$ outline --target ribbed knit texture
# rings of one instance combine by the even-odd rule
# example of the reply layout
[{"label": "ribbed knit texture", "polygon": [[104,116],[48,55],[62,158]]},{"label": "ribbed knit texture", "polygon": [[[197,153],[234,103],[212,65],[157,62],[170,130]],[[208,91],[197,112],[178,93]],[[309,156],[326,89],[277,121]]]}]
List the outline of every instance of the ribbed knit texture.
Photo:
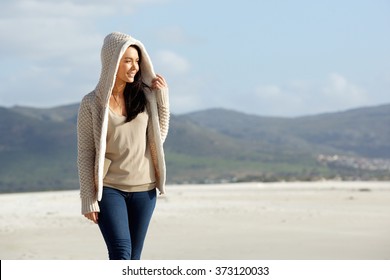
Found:
[{"label": "ribbed knit texture", "polygon": [[[101,53],[102,67],[100,78],[95,90],[86,95],[81,102],[79,110],[77,130],[78,136],[78,166],[80,187],[81,207],[82,214],[99,211],[98,201],[102,198],[103,183],[104,161],[105,156],[109,101],[120,59],[127,48],[131,45],[137,45],[140,49],[142,53],[142,62],[140,66],[142,70],[143,80],[147,85],[151,86],[152,79],[156,77],[149,56],[141,42],[123,33],[114,32],[110,34],[105,38]],[[169,128],[169,106],[168,89],[153,91],[146,90],[147,105],[150,113],[148,125],[148,132],[147,136],[156,175],[156,185],[162,195],[165,191],[166,169],[163,147]]]}]

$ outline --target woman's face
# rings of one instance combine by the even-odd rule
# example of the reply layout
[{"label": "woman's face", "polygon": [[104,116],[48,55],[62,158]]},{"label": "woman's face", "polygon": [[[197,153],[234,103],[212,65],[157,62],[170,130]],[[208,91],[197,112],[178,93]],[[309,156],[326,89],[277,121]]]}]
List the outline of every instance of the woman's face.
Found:
[{"label": "woman's face", "polygon": [[137,50],[133,47],[129,47],[121,58],[117,74],[117,79],[119,79],[124,82],[129,83],[130,83],[134,82],[134,78],[136,74],[139,70],[139,58]]}]

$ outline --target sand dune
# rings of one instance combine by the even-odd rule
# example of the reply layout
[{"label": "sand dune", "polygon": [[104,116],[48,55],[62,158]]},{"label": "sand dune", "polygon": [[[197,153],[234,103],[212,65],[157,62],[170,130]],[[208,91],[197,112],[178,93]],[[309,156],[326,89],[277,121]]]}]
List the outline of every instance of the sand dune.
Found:
[{"label": "sand dune", "polygon": [[[295,183],[243,183],[239,184],[167,186],[168,194],[159,198],[149,231],[144,250],[143,259],[325,259],[390,259],[390,182],[299,182]],[[49,192],[0,195],[0,259],[107,259],[106,249],[98,228],[80,215],[79,195],[77,191]]]}]

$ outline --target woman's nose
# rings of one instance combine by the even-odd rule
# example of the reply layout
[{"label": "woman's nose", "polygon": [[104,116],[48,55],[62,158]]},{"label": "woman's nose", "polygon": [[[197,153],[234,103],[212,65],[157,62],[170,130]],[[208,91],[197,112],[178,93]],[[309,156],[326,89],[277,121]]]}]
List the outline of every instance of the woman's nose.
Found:
[{"label": "woman's nose", "polygon": [[137,64],[133,64],[131,68],[131,70],[135,70],[138,71],[139,69],[139,65]]}]

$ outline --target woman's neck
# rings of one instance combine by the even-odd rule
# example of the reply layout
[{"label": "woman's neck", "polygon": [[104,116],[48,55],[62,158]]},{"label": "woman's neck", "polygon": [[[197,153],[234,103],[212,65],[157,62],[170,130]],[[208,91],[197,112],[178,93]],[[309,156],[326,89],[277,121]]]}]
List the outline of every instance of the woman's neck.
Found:
[{"label": "woman's neck", "polygon": [[122,81],[121,81],[117,79],[115,82],[112,92],[113,95],[118,96],[119,96],[123,95],[124,90],[126,86],[126,82]]}]

